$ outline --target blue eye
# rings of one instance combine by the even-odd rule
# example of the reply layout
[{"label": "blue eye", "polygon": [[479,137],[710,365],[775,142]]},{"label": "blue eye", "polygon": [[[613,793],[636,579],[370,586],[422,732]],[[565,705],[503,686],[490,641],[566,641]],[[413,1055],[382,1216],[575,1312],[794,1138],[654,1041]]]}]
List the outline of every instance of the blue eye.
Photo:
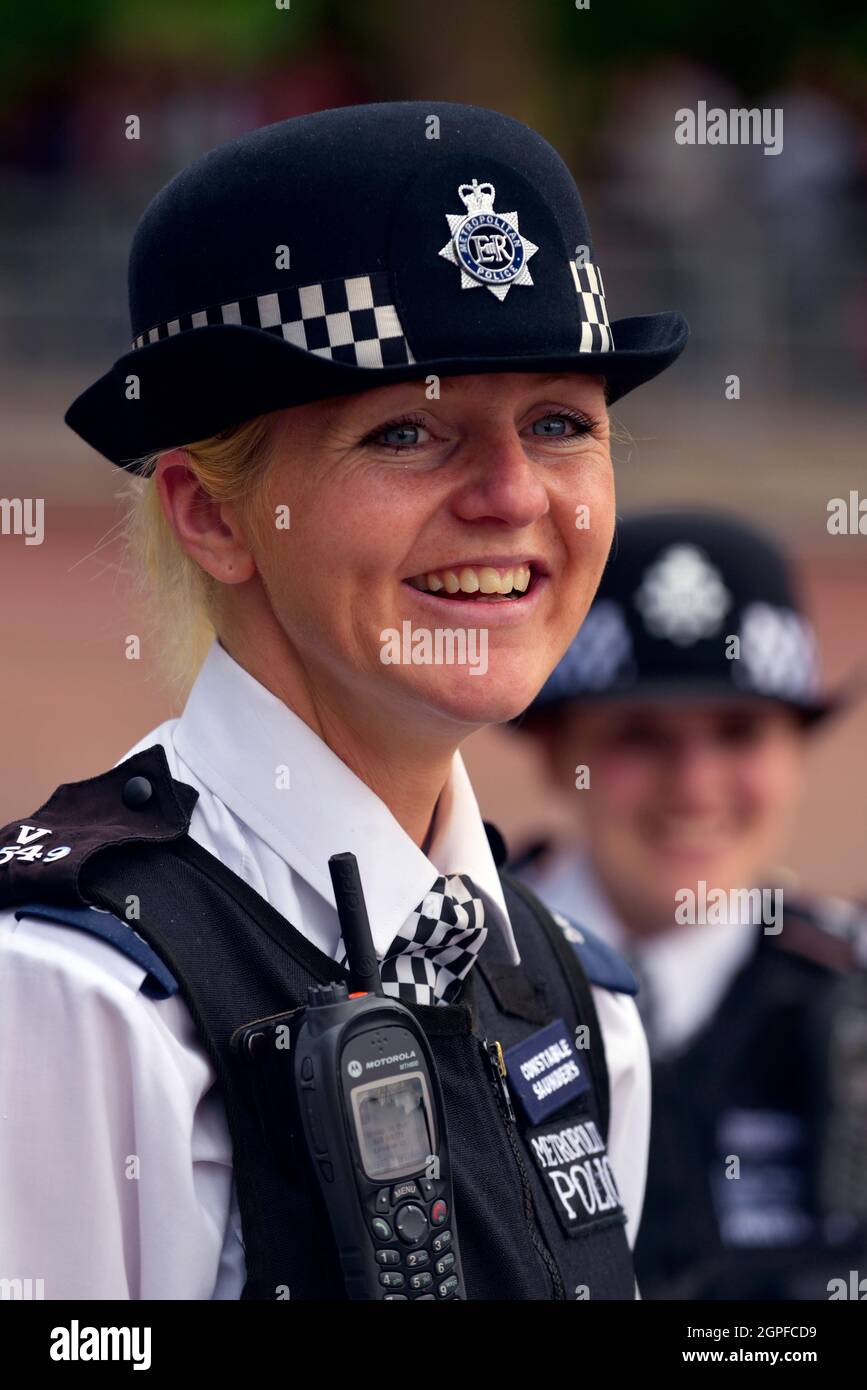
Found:
[{"label": "blue eye", "polygon": [[391,427],[380,432],[379,437],[386,445],[400,446],[418,443],[418,427],[410,424],[404,424]]},{"label": "blue eye", "polygon": [[[592,431],[593,425],[589,419],[581,413],[564,410],[549,413],[533,422],[532,432],[540,436],[554,439],[573,438],[588,434]],[[572,430],[567,430],[567,422],[573,426]]]},{"label": "blue eye", "polygon": [[369,433],[361,442],[364,445],[384,448],[395,454],[408,451],[425,442],[419,439],[419,432],[429,433],[422,418],[413,416],[408,416],[386,422],[381,426]]}]

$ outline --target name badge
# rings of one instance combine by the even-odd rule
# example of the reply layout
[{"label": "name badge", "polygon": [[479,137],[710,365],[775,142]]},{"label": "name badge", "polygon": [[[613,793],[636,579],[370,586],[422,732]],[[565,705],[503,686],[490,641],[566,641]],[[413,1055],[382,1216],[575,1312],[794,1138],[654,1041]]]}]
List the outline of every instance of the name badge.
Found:
[{"label": "name badge", "polygon": [[590,1088],[589,1068],[578,1057],[569,1031],[562,1019],[557,1019],[524,1041],[509,1048],[503,1053],[511,1088],[529,1122],[537,1126],[551,1114],[565,1105],[574,1101]]}]

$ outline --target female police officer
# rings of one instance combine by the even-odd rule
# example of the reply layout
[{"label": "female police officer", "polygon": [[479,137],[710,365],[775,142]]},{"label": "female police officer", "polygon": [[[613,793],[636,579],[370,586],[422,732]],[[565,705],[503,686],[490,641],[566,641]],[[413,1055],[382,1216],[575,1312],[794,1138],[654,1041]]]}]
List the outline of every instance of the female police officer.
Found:
[{"label": "female police officer", "polygon": [[[384,988],[414,1011],[429,1038],[443,1089],[467,1298],[632,1297],[630,1250],[642,1202],[648,1114],[646,1059],[629,970],[606,948],[581,954],[537,902],[499,875],[457,748],[473,730],[524,709],[567,646],[590,603],[610,544],[614,505],[605,404],[667,367],[685,346],[686,326],[677,313],[610,322],[584,213],[568,169],[539,135],[498,113],[451,103],[396,103],[326,111],[261,129],[206,154],[157,194],[138,227],[129,264],[133,349],[71,405],[66,421],[104,456],[142,477],[132,528],[186,651],[197,662],[202,631],[212,639],[182,716],[155,729],[109,772],[59,789],[39,811],[5,827],[0,858],[3,948],[3,1275],[41,1273],[47,1298],[341,1298],[340,1271],[305,1168],[266,1143],[228,1048],[238,1025],[305,1003],[309,985],[345,979],[328,856],[350,849],[360,866]],[[401,1242],[376,1237],[386,1297],[451,1297],[447,1252],[432,1269],[400,1274]],[[529,1095],[511,1048],[549,1073],[553,1057],[571,1056],[547,1087]],[[576,528],[576,508],[587,507],[592,525]]]},{"label": "female police officer", "polygon": [[579,634],[534,703],[525,725],[543,744],[550,769],[564,784],[578,776],[585,843],[537,856],[527,879],[551,906],[581,915],[581,921],[633,958],[653,1064],[653,1119],[648,1183],[636,1264],[643,1297],[824,1299],[837,1279],[862,1263],[867,1242],[867,1197],[863,1045],[867,996],[867,914],[851,903],[805,898],[775,866],[795,812],[811,735],[843,701],[820,694],[815,639],[786,559],[772,539],[739,517],[705,508],[639,513],[625,518],[593,606]]}]

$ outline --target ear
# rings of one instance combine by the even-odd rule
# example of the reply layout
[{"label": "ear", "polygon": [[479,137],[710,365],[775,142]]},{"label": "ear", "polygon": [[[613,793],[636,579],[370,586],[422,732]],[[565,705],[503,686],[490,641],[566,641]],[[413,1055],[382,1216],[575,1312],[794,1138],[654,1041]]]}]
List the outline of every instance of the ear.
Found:
[{"label": "ear", "polygon": [[231,504],[217,500],[205,490],[185,449],[175,449],[162,454],[157,461],[154,476],[154,482],[166,520],[184,551],[215,579],[230,584],[245,582],[256,572],[255,562]]}]

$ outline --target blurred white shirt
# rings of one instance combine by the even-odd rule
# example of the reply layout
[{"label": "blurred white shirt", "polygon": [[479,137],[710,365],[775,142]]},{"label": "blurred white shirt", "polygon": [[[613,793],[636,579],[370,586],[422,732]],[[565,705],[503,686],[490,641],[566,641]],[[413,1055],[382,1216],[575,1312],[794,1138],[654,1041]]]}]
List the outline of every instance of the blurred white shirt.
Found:
[{"label": "blurred white shirt", "polygon": [[696,925],[673,925],[651,935],[638,937],[630,933],[618,917],[584,850],[564,849],[553,854],[542,870],[521,875],[548,906],[573,917],[630,960],[640,982],[639,1000],[653,1058],[669,1056],[683,1048],[712,1017],[739,970],[756,949],[758,926],[751,922],[726,920],[725,908],[718,909],[721,921]]},{"label": "blurred white shirt", "polygon": [[[232,1145],[216,1075],[180,994],[158,1001],[140,993],[145,971],[108,944],[81,931],[34,919],[16,920],[12,908],[0,915],[0,1279],[42,1279],[45,1299],[238,1299],[246,1278],[240,1218],[232,1178]],[[376,949],[383,952],[439,874],[469,873],[483,896],[489,929],[502,933],[515,964],[520,959],[480,813],[460,754],[455,755],[427,855],[421,852],[379,798],[293,713],[214,642],[180,717],[163,722],[117,761],[159,742],[164,747],[172,776],[199,791],[188,832],[333,959],[339,952],[339,928],[327,864],[330,853],[350,850],[358,857]],[[643,1029],[632,997],[594,987],[612,1087],[609,1154],[627,1214],[627,1237],[633,1245],[644,1195],[650,1116],[649,1066]],[[288,787],[280,785],[280,769],[288,769]]]}]

